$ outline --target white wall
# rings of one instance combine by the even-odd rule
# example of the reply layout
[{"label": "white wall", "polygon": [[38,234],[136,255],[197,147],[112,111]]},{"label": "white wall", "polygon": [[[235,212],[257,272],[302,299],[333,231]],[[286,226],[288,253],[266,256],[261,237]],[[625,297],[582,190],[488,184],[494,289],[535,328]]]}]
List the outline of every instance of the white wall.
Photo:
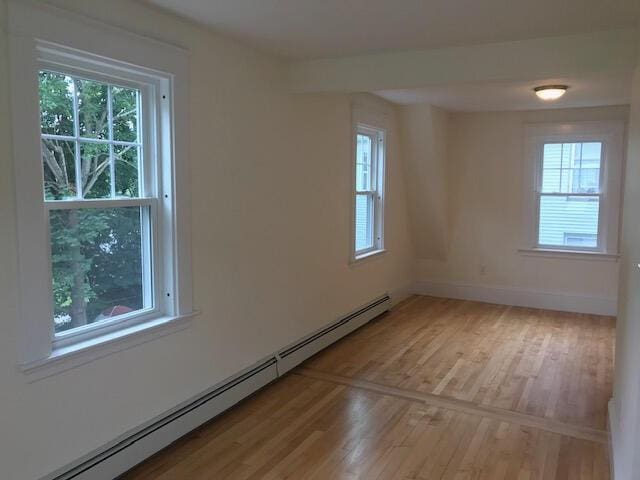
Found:
[{"label": "white wall", "polygon": [[405,178],[409,208],[412,237],[417,258],[445,260],[448,253],[447,207],[448,208],[446,176],[447,166],[447,145],[449,112],[430,105],[412,105],[402,107],[400,111],[403,160],[407,174]]},{"label": "white wall", "polygon": [[[505,287],[543,292],[566,293],[607,298],[614,304],[617,293],[618,263],[614,262],[574,259],[544,258],[520,255],[517,250],[523,247],[521,242],[524,135],[523,124],[533,122],[556,122],[616,119],[628,120],[628,106],[617,107],[516,112],[450,113],[448,121],[447,173],[443,179],[439,169],[432,169],[432,174],[441,176],[441,181],[447,185],[447,235],[448,252],[444,258],[420,256],[417,267],[417,278],[421,281],[449,282],[457,284]],[[433,223],[430,234],[435,238],[442,236],[440,223]],[[416,251],[421,252],[421,246],[416,244]]]},{"label": "white wall", "polygon": [[[188,329],[31,384],[16,366],[16,264],[15,211],[8,123],[6,4],[0,3],[0,215],[0,447],[1,477],[10,480],[32,480],[59,468],[207,388],[244,367],[386,291],[399,291],[411,283],[411,245],[396,127],[390,131],[387,171],[386,253],[356,266],[348,266],[351,193],[351,98],[343,95],[292,95],[285,88],[283,64],[138,3],[121,0],[60,0],[51,2],[134,31],[186,47],[191,51],[191,149],[194,304],[202,312]],[[390,109],[393,124],[397,124],[394,110]]]},{"label": "white wall", "polygon": [[614,398],[610,412],[614,451],[615,476],[616,480],[640,480],[640,459],[637,454],[640,443],[640,349],[638,345],[640,341],[640,173],[640,57],[633,81],[633,94],[628,136],[627,170],[626,174],[621,247],[622,252],[620,282],[619,311],[618,315],[614,391]]}]

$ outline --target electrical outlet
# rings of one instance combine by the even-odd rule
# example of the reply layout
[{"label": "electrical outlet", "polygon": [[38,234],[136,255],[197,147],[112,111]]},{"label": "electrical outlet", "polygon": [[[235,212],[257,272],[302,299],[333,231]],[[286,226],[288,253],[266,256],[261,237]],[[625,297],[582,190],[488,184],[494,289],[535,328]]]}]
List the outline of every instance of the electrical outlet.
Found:
[{"label": "electrical outlet", "polygon": [[487,270],[487,267],[485,265],[481,265],[479,271],[481,275],[485,275]]}]

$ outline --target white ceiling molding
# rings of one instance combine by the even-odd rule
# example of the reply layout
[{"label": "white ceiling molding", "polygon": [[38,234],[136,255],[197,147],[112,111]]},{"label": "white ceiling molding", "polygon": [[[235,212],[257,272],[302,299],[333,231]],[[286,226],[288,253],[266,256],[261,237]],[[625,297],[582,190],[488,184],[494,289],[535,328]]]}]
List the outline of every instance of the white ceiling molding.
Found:
[{"label": "white ceiling molding", "polygon": [[291,88],[298,92],[353,92],[416,88],[435,85],[487,82],[522,81],[538,78],[567,77],[610,72],[624,72],[633,70],[637,56],[636,29],[623,29],[602,32],[471,46],[401,52],[340,58],[295,62],[289,65],[289,77]]}]

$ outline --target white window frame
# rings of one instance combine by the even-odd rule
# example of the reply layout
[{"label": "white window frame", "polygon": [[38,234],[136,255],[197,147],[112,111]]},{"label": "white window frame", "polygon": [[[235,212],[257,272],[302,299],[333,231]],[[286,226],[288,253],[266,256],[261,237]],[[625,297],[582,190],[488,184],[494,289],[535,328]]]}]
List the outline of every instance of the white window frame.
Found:
[{"label": "white window frame", "polygon": [[[624,148],[625,123],[621,121],[603,121],[547,124],[530,124],[525,126],[525,159],[524,164],[522,246],[519,250],[523,253],[557,253],[573,255],[609,257],[616,258],[618,253],[618,240]],[[600,194],[570,194],[570,196],[600,196],[597,247],[560,246],[539,245],[539,209],[542,186],[543,150],[546,143],[582,143],[585,142],[598,142],[602,144],[600,173]]]},{"label": "white window frame", "polygon": [[[384,209],[385,175],[386,145],[386,129],[355,121],[353,132],[352,169],[352,202],[351,243],[351,258],[353,262],[384,252]],[[372,246],[358,251],[355,246],[356,238],[355,232],[356,210],[356,197],[363,194],[369,196],[373,205],[372,228],[373,242]],[[372,138],[371,179],[371,190],[357,190],[357,135],[364,135]]]},{"label": "white window frame", "polygon": [[[188,130],[188,56],[184,50],[120,30],[74,14],[43,5],[24,4],[11,1],[9,5],[10,42],[10,69],[19,269],[18,362],[25,373],[51,374],[185,327],[193,314],[192,302],[187,134]],[[150,127],[142,139],[147,163],[142,165],[142,174],[147,194],[144,198],[131,198],[45,201],[43,193],[43,175],[40,151],[40,126],[38,72],[43,69],[120,85],[128,85],[143,90],[142,121]],[[48,211],[54,204],[56,208],[142,206],[151,211],[153,274],[144,284],[153,285],[154,307],[120,316],[109,322],[91,324],[54,335]]]}]

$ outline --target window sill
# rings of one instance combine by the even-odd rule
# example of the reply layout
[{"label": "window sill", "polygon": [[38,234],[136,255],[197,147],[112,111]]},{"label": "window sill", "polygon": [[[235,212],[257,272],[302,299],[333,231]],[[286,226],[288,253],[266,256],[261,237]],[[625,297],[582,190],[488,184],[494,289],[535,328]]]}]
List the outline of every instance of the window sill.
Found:
[{"label": "window sill", "polygon": [[617,262],[619,258],[619,254],[613,254],[589,251],[571,250],[556,249],[536,248],[529,248],[527,249],[519,249],[518,252],[524,256],[563,259],[586,260],[598,261]]},{"label": "window sill", "polygon": [[379,249],[371,251],[356,256],[352,258],[351,263],[351,264],[355,264],[380,255],[386,253],[386,249]]},{"label": "window sill", "polygon": [[21,370],[28,378],[30,382],[39,380],[68,370],[106,356],[184,329],[189,326],[191,319],[199,312],[195,312],[174,317],[160,317],[123,329],[68,346],[57,348],[48,357],[21,365]]}]

